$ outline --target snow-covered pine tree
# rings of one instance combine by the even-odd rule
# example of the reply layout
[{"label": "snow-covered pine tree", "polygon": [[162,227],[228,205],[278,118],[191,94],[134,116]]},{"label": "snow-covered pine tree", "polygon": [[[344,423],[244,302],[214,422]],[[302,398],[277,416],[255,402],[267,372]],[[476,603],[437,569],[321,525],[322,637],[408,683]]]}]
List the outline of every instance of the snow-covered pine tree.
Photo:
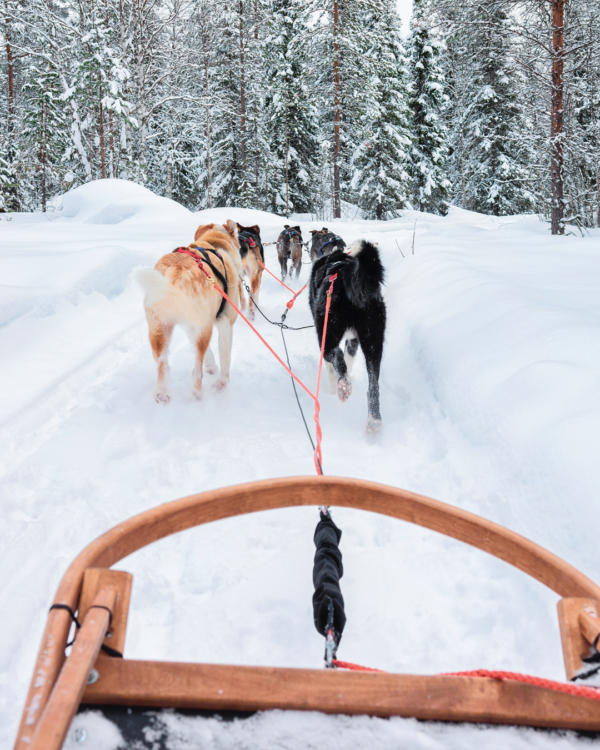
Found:
[{"label": "snow-covered pine tree", "polygon": [[363,127],[362,140],[354,156],[354,169],[353,186],[358,192],[359,203],[366,217],[379,220],[394,217],[410,201],[411,178],[407,171],[407,159],[411,145],[410,112],[408,105],[408,76],[406,55],[401,41],[400,22],[395,5],[391,0],[377,0],[370,9],[373,16],[370,48],[365,54],[371,64],[371,77],[366,83],[369,96],[367,108],[361,118]]},{"label": "snow-covered pine tree", "polygon": [[510,19],[501,5],[492,3],[473,10],[473,21],[477,16],[478,24],[473,24],[470,43],[464,50],[466,57],[462,66],[462,75],[468,76],[462,83],[465,89],[461,98],[461,110],[456,117],[457,130],[450,134],[453,167],[460,165],[460,176],[455,185],[455,200],[463,207],[484,213],[506,215],[531,211],[534,205],[532,189],[536,177],[532,167],[535,161],[533,126],[523,111],[523,76],[513,62]]},{"label": "snow-covered pine tree", "polygon": [[60,100],[61,89],[57,74],[44,58],[39,57],[28,69],[28,82],[24,85],[23,118],[24,128],[20,137],[23,151],[26,156],[28,176],[33,192],[29,197],[34,199],[29,205],[30,209],[40,207],[45,213],[48,199],[59,192],[62,180],[61,160],[66,148],[66,138],[68,134],[64,105]]},{"label": "snow-covered pine tree", "polygon": [[446,202],[451,184],[446,173],[446,161],[448,153],[446,143],[447,133],[440,114],[445,100],[444,81],[441,59],[444,44],[437,31],[433,29],[433,18],[429,0],[414,0],[409,47],[410,53],[412,130],[413,143],[409,164],[409,169],[413,182],[411,203],[419,210],[442,214],[446,212]]},{"label": "snow-covered pine tree", "polygon": [[321,141],[329,145],[330,155],[322,154],[331,165],[331,212],[334,218],[341,217],[341,200],[350,188],[352,176],[350,168],[351,158],[358,144],[357,137],[359,118],[365,107],[366,87],[364,50],[369,47],[369,30],[365,26],[365,10],[370,6],[359,0],[328,0],[324,4],[319,0],[313,0],[306,8],[311,13],[312,31],[306,38],[311,64],[310,88],[319,110]]},{"label": "snow-covered pine tree", "polygon": [[305,37],[308,32],[305,5],[301,0],[271,0],[269,10],[269,23],[264,46],[266,61],[266,87],[264,115],[267,123],[270,148],[269,190],[270,210],[285,216],[293,212],[300,213],[312,212],[314,205],[314,186],[318,150],[317,129],[314,104],[308,93],[306,70],[307,66]]}]

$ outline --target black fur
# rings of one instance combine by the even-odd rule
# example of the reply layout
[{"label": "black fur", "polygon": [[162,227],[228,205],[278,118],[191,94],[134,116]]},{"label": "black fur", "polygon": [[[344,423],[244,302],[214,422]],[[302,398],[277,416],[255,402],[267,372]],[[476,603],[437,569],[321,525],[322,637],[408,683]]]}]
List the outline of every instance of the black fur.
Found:
[{"label": "black fur", "polygon": [[264,265],[264,250],[260,236],[260,231],[257,226],[249,227],[243,227],[238,224],[238,239],[240,246],[240,255],[242,259],[247,256],[247,255],[251,246],[249,239],[253,239],[259,251],[261,261]]},{"label": "black fur", "polygon": [[386,324],[386,307],[381,292],[384,281],[384,270],[377,247],[371,243],[363,240],[359,254],[350,256],[340,251],[321,257],[315,262],[312,269],[309,288],[309,302],[320,346],[321,345],[330,277],[337,272],[333,288],[323,359],[334,367],[338,380],[338,397],[343,401],[350,395],[351,383],[346,362],[340,344],[346,332],[353,329],[356,335],[345,340],[346,357],[354,357],[360,343],[366,362],[369,382],[368,391],[368,415],[367,430],[371,435],[378,431],[381,419],[379,397],[379,378]]},{"label": "black fur", "polygon": [[346,245],[342,238],[327,230],[327,228],[323,228],[319,231],[311,230],[312,238],[310,255],[313,263],[323,256],[331,254],[337,250],[345,251]]}]

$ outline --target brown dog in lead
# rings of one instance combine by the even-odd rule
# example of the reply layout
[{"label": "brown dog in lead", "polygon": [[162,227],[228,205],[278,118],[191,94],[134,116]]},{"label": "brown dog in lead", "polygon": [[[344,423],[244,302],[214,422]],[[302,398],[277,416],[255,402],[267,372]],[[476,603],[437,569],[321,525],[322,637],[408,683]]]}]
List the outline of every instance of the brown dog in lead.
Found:
[{"label": "brown dog in lead", "polygon": [[296,270],[296,279],[298,279],[301,270],[302,252],[302,234],[299,226],[291,227],[288,225],[284,225],[284,231],[279,234],[277,241],[277,248],[278,258],[281,268],[282,281],[288,276],[287,262],[291,259],[292,263],[292,267],[289,273],[290,280]]},{"label": "brown dog in lead", "polygon": [[209,346],[214,326],[219,330],[219,354],[221,374],[214,386],[220,391],[229,381],[233,326],[238,314],[214,287],[222,288],[236,306],[240,305],[239,280],[241,265],[236,224],[229,220],[224,226],[215,224],[200,227],[196,233],[196,241],[186,248],[180,248],[162,257],[153,268],[142,269],[138,274],[138,281],[145,293],[144,304],[149,330],[149,339],[158,370],[155,399],[159,403],[168,403],[171,399],[168,386],[169,369],[168,348],[175,325],[179,324],[185,329],[196,350],[196,360],[192,375],[192,390],[197,399],[201,397],[203,366],[210,372],[216,372],[216,364]]}]

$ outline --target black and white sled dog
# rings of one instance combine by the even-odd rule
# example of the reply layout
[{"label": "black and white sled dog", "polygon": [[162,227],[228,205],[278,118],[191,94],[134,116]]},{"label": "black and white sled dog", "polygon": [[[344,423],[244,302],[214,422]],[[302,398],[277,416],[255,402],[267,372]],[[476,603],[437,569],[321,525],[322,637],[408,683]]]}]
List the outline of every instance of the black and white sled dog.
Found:
[{"label": "black and white sled dog", "polygon": [[332,253],[338,250],[342,251],[346,249],[346,244],[342,238],[329,231],[326,227],[319,230],[311,230],[312,237],[310,254],[312,263],[324,256]]},{"label": "black and white sled dog", "polygon": [[[365,357],[368,375],[368,410],[367,433],[371,436],[377,435],[381,427],[379,392],[379,378],[386,324],[386,307],[382,295],[382,286],[384,282],[384,270],[376,245],[360,239],[352,244],[348,253],[338,250],[315,261],[311,273],[309,291],[309,302],[319,341],[321,346],[330,276],[337,273],[333,288],[324,351],[324,358],[328,372],[332,392],[336,391],[340,401],[347,401],[352,389],[350,374],[359,343]],[[340,347],[345,341],[345,351]]]}]

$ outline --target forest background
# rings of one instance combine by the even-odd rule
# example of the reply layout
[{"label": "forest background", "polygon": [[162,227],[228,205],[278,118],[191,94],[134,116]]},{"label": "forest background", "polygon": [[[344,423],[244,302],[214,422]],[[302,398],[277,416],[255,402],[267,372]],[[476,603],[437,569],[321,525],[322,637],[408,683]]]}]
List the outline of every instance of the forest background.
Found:
[{"label": "forest background", "polygon": [[408,34],[404,36],[394,0],[2,0],[5,48],[0,68],[0,211],[53,210],[52,197],[99,177],[130,179],[193,210],[227,205],[261,209],[282,215],[309,214],[316,220],[346,216],[357,205],[365,218],[392,218],[408,207],[444,215],[450,205],[496,215],[534,212],[551,221],[553,234],[600,225],[600,0],[436,0],[415,0]]}]

